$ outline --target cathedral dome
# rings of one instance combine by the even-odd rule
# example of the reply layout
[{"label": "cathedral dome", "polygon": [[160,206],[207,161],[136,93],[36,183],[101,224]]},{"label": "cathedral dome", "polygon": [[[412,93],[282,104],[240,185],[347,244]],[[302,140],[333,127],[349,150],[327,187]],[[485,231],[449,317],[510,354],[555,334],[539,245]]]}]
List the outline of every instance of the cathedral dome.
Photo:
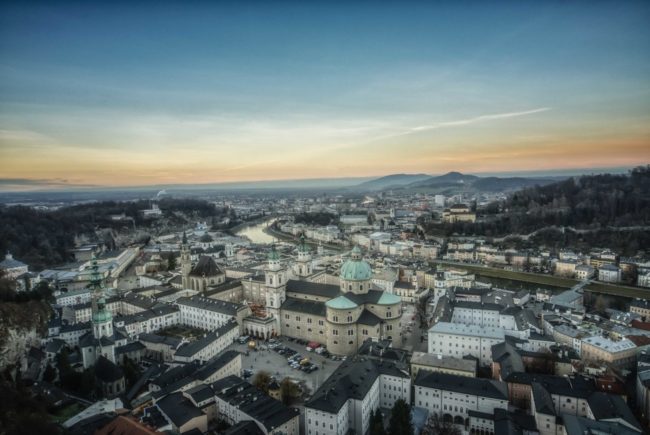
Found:
[{"label": "cathedral dome", "polygon": [[356,303],[346,297],[342,295],[338,297],[327,301],[325,305],[330,308],[339,310],[354,309],[358,307]]},{"label": "cathedral dome", "polygon": [[369,264],[361,258],[361,251],[356,245],[352,252],[351,258],[344,263],[341,269],[340,278],[347,281],[366,281],[372,279],[372,270]]}]

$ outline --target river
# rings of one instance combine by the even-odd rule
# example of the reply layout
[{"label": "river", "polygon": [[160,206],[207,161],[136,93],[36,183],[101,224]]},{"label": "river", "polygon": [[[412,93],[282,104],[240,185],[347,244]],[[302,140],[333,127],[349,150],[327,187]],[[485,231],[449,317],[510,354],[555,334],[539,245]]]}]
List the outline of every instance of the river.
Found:
[{"label": "river", "polygon": [[263,231],[265,228],[277,219],[273,218],[253,225],[246,226],[235,232],[236,236],[244,237],[248,238],[252,243],[259,244],[269,244],[274,242],[274,238]]}]

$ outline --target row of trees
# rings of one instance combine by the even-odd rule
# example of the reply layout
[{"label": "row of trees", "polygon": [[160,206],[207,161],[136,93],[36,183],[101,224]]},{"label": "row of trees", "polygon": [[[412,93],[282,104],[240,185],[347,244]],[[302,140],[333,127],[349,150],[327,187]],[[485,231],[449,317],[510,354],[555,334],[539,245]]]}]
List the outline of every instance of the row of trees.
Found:
[{"label": "row of trees", "polygon": [[303,213],[299,214],[294,217],[294,222],[309,225],[315,225],[322,226],[333,225],[338,223],[338,218],[336,215],[324,212],[317,212],[315,213]]}]

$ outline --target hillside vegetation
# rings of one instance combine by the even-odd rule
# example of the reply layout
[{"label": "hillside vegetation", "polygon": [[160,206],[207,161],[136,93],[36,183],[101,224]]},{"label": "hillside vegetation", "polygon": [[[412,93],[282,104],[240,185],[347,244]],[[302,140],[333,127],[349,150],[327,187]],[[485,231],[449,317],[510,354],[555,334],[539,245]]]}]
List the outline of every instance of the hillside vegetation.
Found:
[{"label": "hillside vegetation", "polygon": [[[0,252],[4,253],[9,251],[18,259],[28,264],[34,270],[71,261],[72,257],[70,250],[75,247],[75,237],[84,235],[89,241],[99,241],[98,229],[110,229],[116,231],[131,231],[134,227],[151,229],[160,225],[187,224],[189,219],[217,220],[229,214],[230,210],[218,208],[206,201],[189,199],[164,199],[158,203],[165,219],[144,219],[140,211],[151,207],[149,201],[120,202],[110,201],[71,206],[52,211],[43,211],[28,207],[0,207]],[[110,216],[124,213],[126,220],[114,221]],[[111,248],[115,248],[113,239],[105,240]]]},{"label": "hillside vegetation", "polygon": [[425,232],[441,236],[457,235],[489,237],[502,237],[514,234],[528,236],[519,244],[535,246],[544,245],[559,248],[568,246],[580,248],[609,246],[629,255],[650,245],[650,165],[633,169],[628,174],[614,175],[609,174],[585,176],[573,178],[543,186],[535,186],[516,191],[503,201],[490,204],[479,211],[479,220],[475,223],[458,223],[452,224],[432,223],[425,225]]}]

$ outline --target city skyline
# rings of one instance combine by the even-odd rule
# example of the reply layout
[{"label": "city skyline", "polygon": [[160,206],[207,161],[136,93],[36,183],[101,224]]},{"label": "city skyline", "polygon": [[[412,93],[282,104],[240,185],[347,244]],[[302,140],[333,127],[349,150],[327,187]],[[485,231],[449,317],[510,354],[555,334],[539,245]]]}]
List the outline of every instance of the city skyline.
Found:
[{"label": "city skyline", "polygon": [[629,167],[650,162],[650,58],[648,54],[650,6],[646,3],[548,4],[463,5],[451,4],[311,5],[284,2],[272,5],[219,3],[185,6],[165,2],[155,9],[145,5],[4,4],[0,20],[0,179],[18,190],[57,186],[118,186],[380,176],[396,172],[438,174],[450,171],[486,173]]}]

